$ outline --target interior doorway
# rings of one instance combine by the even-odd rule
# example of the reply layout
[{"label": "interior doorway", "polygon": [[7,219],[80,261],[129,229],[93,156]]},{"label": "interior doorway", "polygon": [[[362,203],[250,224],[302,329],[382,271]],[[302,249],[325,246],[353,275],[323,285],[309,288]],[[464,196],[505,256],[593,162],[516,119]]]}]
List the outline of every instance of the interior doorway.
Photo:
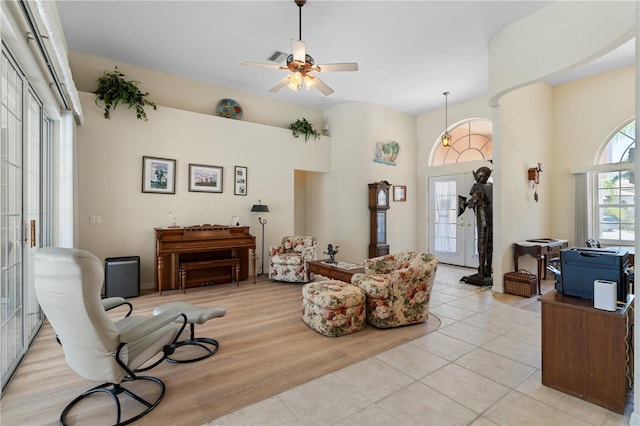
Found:
[{"label": "interior doorway", "polygon": [[458,217],[458,200],[460,195],[468,198],[470,189],[475,181],[472,173],[465,173],[435,177],[430,177],[428,181],[429,196],[428,201],[429,215],[432,219],[429,223],[429,247],[439,258],[440,262],[455,265],[474,268],[478,267],[477,237],[476,220],[473,210],[465,209],[462,214]]}]

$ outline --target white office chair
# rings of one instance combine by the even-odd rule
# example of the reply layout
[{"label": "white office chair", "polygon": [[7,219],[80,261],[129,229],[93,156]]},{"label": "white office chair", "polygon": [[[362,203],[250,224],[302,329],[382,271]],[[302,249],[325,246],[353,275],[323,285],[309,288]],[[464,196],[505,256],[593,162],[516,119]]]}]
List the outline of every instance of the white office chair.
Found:
[{"label": "white office chair", "polygon": [[[62,346],[67,364],[77,373],[86,379],[105,382],[84,392],[68,404],[61,413],[60,423],[64,425],[72,408],[86,397],[95,394],[109,394],[115,402],[117,425],[128,424],[151,412],[162,400],[165,390],[164,384],[160,379],[149,376],[138,376],[137,372],[145,371],[157,365],[170,355],[179,336],[187,323],[180,325],[173,323],[182,315],[176,311],[169,311],[151,318],[128,316],[114,324],[107,315],[104,304],[99,297],[104,276],[102,262],[92,254],[81,250],[49,247],[41,249],[35,254],[34,269],[36,297],[59,339]],[[148,401],[140,396],[140,384],[136,389],[137,394],[126,388],[124,382],[142,381],[154,383],[160,395]],[[142,409],[123,417],[123,406],[128,407],[132,404],[121,404],[119,395],[126,395],[142,405]]]}]

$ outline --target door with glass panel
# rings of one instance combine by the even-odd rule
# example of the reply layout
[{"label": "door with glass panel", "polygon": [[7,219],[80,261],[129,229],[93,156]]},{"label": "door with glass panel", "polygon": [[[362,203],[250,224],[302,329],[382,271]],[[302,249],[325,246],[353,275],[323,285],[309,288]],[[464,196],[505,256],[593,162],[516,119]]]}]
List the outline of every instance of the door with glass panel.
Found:
[{"label": "door with glass panel", "polygon": [[1,303],[0,318],[0,360],[2,393],[6,388],[7,383],[43,321],[43,316],[34,294],[31,269],[31,256],[41,243],[41,181],[42,177],[41,156],[43,138],[52,136],[43,131],[43,117],[42,106],[17,66],[3,49],[1,67],[2,92],[1,107],[0,196],[0,257],[1,275],[0,298]]},{"label": "door with glass panel", "polygon": [[458,217],[458,204],[459,196],[469,197],[469,192],[474,182],[472,173],[461,174],[429,178],[429,199],[428,207],[430,211],[429,216],[429,250],[437,255],[441,262],[456,265],[468,267],[477,267],[478,263],[476,222],[474,212],[466,208],[462,214]]}]

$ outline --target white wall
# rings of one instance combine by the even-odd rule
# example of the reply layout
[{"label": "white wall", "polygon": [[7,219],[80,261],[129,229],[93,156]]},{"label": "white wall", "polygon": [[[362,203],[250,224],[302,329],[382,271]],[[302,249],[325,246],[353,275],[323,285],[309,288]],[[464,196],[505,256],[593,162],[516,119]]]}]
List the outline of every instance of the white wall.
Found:
[{"label": "white wall", "polygon": [[[148,111],[149,122],[138,121],[129,109],[116,109],[109,121],[103,118],[101,108],[95,105],[92,93],[80,92],[86,122],[77,129],[79,223],[79,246],[103,259],[107,257],[141,255],[141,282],[143,287],[152,287],[155,244],[153,227],[170,225],[169,210],[175,214],[178,225],[187,226],[206,223],[215,224],[229,224],[232,216],[240,216],[240,224],[251,226],[251,233],[257,237],[258,251],[260,256],[260,227],[255,213],[250,213],[250,207],[260,199],[269,206],[268,223],[265,228],[265,249],[294,232],[294,169],[324,172],[330,171],[330,137],[306,143],[302,140],[293,138],[289,130],[159,106],[157,111]],[[141,193],[142,156],[149,156],[176,159],[176,195]],[[223,194],[188,192],[188,163],[223,166]],[[235,164],[248,167],[247,196],[235,196],[233,192],[233,171]],[[89,224],[89,216],[101,216],[101,224]]]}]

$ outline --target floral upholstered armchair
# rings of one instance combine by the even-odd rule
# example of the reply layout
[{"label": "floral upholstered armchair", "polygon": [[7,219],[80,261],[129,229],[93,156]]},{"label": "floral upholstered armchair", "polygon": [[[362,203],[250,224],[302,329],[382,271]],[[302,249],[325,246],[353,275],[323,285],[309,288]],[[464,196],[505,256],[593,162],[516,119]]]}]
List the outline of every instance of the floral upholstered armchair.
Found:
[{"label": "floral upholstered armchair", "polygon": [[403,325],[423,322],[428,319],[430,296],[438,264],[438,257],[432,254],[413,252],[406,252],[382,256],[364,260],[365,273],[354,274],[351,282],[363,290],[366,294],[367,323],[379,328],[389,328]]},{"label": "floral upholstered armchair", "polygon": [[269,252],[270,259],[269,272],[269,278],[273,280],[291,282],[309,282],[312,278],[308,272],[308,261],[317,259],[317,242],[315,237],[309,236],[287,236],[282,238],[282,244],[275,246],[271,246]]}]

